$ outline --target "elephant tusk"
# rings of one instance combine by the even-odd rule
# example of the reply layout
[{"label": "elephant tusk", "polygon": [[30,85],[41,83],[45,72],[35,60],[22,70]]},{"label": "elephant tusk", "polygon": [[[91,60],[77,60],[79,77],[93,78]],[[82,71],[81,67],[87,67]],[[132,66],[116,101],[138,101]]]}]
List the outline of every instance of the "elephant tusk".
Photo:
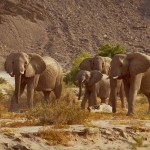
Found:
[{"label": "elephant tusk", "polygon": [[82,83],[86,80],[84,79],[80,82]]},{"label": "elephant tusk", "polygon": [[119,77],[120,76],[117,76],[113,77],[113,79],[118,79]]},{"label": "elephant tusk", "polygon": [[21,74],[24,74],[24,71],[20,71]]},{"label": "elephant tusk", "polygon": [[14,73],[12,71],[10,74],[11,77],[14,77]]}]

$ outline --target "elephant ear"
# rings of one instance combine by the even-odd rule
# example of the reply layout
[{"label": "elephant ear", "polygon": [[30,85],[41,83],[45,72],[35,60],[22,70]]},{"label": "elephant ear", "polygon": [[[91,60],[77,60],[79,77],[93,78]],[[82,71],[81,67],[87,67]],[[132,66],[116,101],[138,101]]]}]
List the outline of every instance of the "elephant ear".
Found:
[{"label": "elephant ear", "polygon": [[104,74],[107,74],[108,75],[110,71],[110,68],[111,58],[107,57],[103,57],[104,64],[103,68],[104,66]]},{"label": "elephant ear", "polygon": [[15,58],[16,54],[17,53],[10,53],[12,54],[8,55],[4,64],[4,67],[7,73],[8,73],[12,76],[14,76],[13,73],[13,59]]},{"label": "elephant ear", "polygon": [[150,65],[150,56],[148,56],[144,54],[137,52],[133,52],[135,53],[131,53],[127,54],[127,57],[126,57],[129,62],[129,67],[130,75],[134,76],[140,73],[144,73],[145,72],[149,69]]},{"label": "elephant ear", "polygon": [[100,71],[96,70],[94,70],[90,72],[90,79],[88,84],[90,85],[88,86],[92,86],[93,85],[102,79],[103,75]]},{"label": "elephant ear", "polygon": [[46,68],[46,64],[43,59],[40,55],[34,53],[30,53],[29,55],[28,53],[29,58],[29,62],[26,69],[25,76],[28,77],[32,77],[36,74],[41,74]]}]

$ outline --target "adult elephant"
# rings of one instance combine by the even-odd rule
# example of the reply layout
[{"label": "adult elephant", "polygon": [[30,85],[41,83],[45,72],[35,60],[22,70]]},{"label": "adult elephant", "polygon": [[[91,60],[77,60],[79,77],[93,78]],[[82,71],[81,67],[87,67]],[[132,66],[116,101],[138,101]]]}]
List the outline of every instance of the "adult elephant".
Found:
[{"label": "adult elephant", "polygon": [[85,93],[81,104],[81,108],[84,109],[85,109],[85,105],[88,99],[88,102],[89,106],[93,106],[97,105],[97,97],[99,97],[100,98],[102,103],[105,103],[107,98],[109,97],[110,91],[110,83],[109,79],[107,75],[103,74],[99,71],[98,70],[90,71],[83,70],[79,71],[76,77],[77,82],[78,80],[79,88],[79,95],[78,99],[82,98],[81,97],[82,89],[82,84],[85,84]]},{"label": "adult elephant", "polygon": [[95,57],[87,58],[82,61],[79,66],[80,70],[85,70],[89,71],[94,70],[98,70],[104,74],[107,74],[108,75],[110,70],[110,66],[111,58],[108,57],[96,56]]},{"label": "adult elephant", "polygon": [[149,112],[150,110],[150,66],[150,56],[148,56],[144,54],[136,52],[132,53],[130,53],[126,55],[124,54],[118,54],[114,56],[111,63],[110,78],[111,92],[110,96],[112,103],[113,111],[115,114],[116,110],[116,101],[117,81],[121,79],[123,80],[124,84],[125,91],[128,103],[128,111],[127,115],[131,115],[134,114],[134,103],[135,97],[136,97],[139,90],[144,94],[147,96],[149,103]]},{"label": "adult elephant", "polygon": [[51,91],[54,91],[55,94],[57,99],[61,96],[62,86],[62,82],[63,74],[62,69],[60,65],[57,61],[52,58],[47,56],[43,57],[37,54],[33,53],[28,54],[21,52],[17,53],[11,53],[11,54],[7,56],[5,63],[5,68],[6,72],[10,74],[11,77],[15,76],[15,91],[13,96],[11,100],[11,104],[10,109],[11,111],[13,108],[14,102],[15,100],[17,104],[19,99],[19,98],[22,94],[26,86],[27,86],[27,103],[29,108],[33,108],[33,100],[34,90],[41,91],[43,91],[45,101],[47,102]]},{"label": "adult elephant", "polygon": [[[110,68],[111,58],[108,57],[96,56],[95,57],[87,58],[82,61],[79,66],[80,70],[85,70],[90,71],[95,70],[99,70],[100,72],[109,76],[110,70],[111,66]],[[125,108],[125,101],[124,103],[125,96],[123,83],[120,79],[118,82],[117,80],[117,94],[120,98],[121,102],[121,107],[124,108]],[[111,101],[110,102],[111,104]]]}]

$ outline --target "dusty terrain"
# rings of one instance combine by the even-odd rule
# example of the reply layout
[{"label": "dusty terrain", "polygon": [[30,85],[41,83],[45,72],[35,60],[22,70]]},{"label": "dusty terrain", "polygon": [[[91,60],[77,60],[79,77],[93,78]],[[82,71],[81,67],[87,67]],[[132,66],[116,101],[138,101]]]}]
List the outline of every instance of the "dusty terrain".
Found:
[{"label": "dusty terrain", "polygon": [[[141,150],[146,150],[150,149],[150,134],[149,136],[150,128],[150,121],[130,120],[125,120],[131,122],[127,125],[128,124],[122,125],[118,124],[117,120],[99,120],[93,121],[93,125],[90,127],[85,126],[81,125],[75,125],[69,126],[66,128],[56,129],[52,127],[54,126],[44,126],[46,127],[40,126],[26,126],[18,128],[18,127],[14,128],[2,127],[0,130],[0,144],[1,150],[13,149],[28,150],[36,150],[41,149],[46,150],[50,149],[55,150],[80,150],[84,149],[91,150],[123,150],[121,149],[130,150],[134,149]],[[69,141],[66,143],[54,145],[52,145],[47,141],[38,137],[37,134],[40,130],[47,130],[45,129],[49,129],[60,132],[60,131],[63,132],[66,137],[69,137]],[[1,119],[0,121],[0,125],[6,121],[8,125],[11,122],[17,121],[19,120],[5,119]],[[136,124],[144,124],[141,126],[136,128]],[[126,122],[123,120],[119,120],[119,122]]]},{"label": "dusty terrain", "polygon": [[[104,44],[109,43],[114,44],[118,43],[124,46],[129,51],[139,51],[149,54],[150,50],[150,0],[0,0],[0,70],[2,70],[5,57],[11,52],[35,52],[41,55],[50,55],[60,62],[65,70],[71,67],[72,58],[76,56],[83,50],[95,54],[98,48]],[[70,125],[64,126],[44,125],[34,124],[32,119],[28,120],[23,113],[8,113],[8,107],[1,105],[6,101],[5,97],[10,100],[13,88],[10,86],[0,86],[0,99],[0,150],[69,150],[80,150],[84,149],[89,150],[123,150],[133,150],[131,149],[145,150],[150,149],[150,115],[146,113],[148,105],[146,99],[142,100],[136,104],[136,116],[126,117],[126,111],[121,111],[116,114],[103,114],[92,113],[90,114],[87,122],[83,122],[82,125]],[[51,139],[45,139],[46,137],[39,136],[40,131],[45,131]],[[6,77],[6,74],[2,73],[1,76],[7,78],[14,87],[14,81]]]},{"label": "dusty terrain", "polygon": [[[84,121],[82,121],[81,125],[77,124],[71,125],[52,125],[44,124],[46,125],[39,124],[38,119],[34,119],[27,117],[24,111],[19,111],[22,113],[12,113],[8,112],[8,105],[5,109],[3,103],[9,99],[13,95],[8,91],[12,90],[11,86],[14,87],[14,79],[10,77],[6,73],[2,72],[0,74],[4,78],[8,80],[10,84],[0,84],[0,94],[4,92],[4,97],[0,96],[1,105],[0,106],[0,150],[50,150],[81,150],[85,149],[90,150],[123,150],[121,149],[130,150],[146,150],[150,149],[150,117],[147,113],[148,104],[145,98],[139,96],[136,100],[136,115],[131,117],[126,116],[126,110],[120,110],[120,104],[118,105],[119,109],[118,113],[114,114],[100,113],[92,113],[88,114],[89,117]],[[77,89],[73,88],[71,90],[75,91],[75,95],[77,93]],[[40,133],[44,131],[44,135],[40,136]],[[70,96],[69,100],[72,98]]]},{"label": "dusty terrain", "polygon": [[1,0],[0,3],[0,57],[4,57],[11,52],[16,52],[20,51],[29,52],[34,52],[38,53],[42,55],[50,55],[56,59],[62,64],[65,69],[71,66],[70,62],[71,62],[73,57],[77,56],[82,50],[88,51],[93,54],[97,52],[97,49],[101,46],[106,43],[110,43],[114,44],[118,43],[123,45],[128,51],[141,51],[149,54],[150,47],[149,43],[150,39],[150,10],[149,8],[150,4],[149,0],[101,0],[71,0],[73,1],[67,0],[19,0]]}]

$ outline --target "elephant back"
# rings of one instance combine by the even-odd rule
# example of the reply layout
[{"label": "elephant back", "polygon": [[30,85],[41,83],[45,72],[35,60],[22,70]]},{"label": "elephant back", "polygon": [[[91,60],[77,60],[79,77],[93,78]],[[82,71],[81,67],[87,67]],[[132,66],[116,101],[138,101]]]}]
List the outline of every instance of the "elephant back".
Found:
[{"label": "elephant back", "polygon": [[80,70],[84,70],[91,71],[92,70],[91,66],[91,62],[92,58],[87,58],[85,59],[81,62],[79,66]]},{"label": "elephant back", "polygon": [[[38,85],[36,90],[40,90],[39,91],[41,90],[50,91],[54,89],[56,85],[57,82],[62,82],[62,79],[63,73],[62,68],[58,62],[54,59],[50,57],[43,57],[43,61],[44,60],[46,64],[46,68],[42,74],[40,75]],[[57,81],[60,80],[61,80],[61,81]]]}]

